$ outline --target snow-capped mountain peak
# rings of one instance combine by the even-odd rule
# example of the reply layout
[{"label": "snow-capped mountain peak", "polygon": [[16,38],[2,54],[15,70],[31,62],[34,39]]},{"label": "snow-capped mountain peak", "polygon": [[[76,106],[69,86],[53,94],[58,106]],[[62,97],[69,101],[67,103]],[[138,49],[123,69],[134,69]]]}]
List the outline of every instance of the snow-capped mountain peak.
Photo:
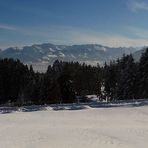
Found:
[{"label": "snow-capped mountain peak", "polygon": [[23,62],[27,64],[30,63],[38,64],[41,63],[46,63],[47,65],[51,64],[57,59],[67,61],[74,61],[85,62],[91,64],[97,63],[97,61],[101,64],[105,62],[106,61],[112,60],[118,58],[119,58],[124,54],[128,54],[133,53],[138,50],[136,49],[138,48],[128,48],[124,47],[116,48],[112,48],[105,46],[94,44],[74,45],[69,46],[67,45],[56,45],[48,43],[44,44],[35,44],[31,46],[26,46],[21,49],[15,47],[8,48],[4,50],[0,51],[0,58],[10,58],[19,59]]}]

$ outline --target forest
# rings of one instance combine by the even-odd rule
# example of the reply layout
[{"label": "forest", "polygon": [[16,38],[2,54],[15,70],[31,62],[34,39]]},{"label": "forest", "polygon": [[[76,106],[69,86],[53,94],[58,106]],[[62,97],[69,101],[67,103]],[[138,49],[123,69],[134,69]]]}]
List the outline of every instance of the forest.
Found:
[{"label": "forest", "polygon": [[138,99],[143,99],[148,98],[148,47],[143,54],[139,62],[135,62],[132,55],[123,55],[122,58],[118,59],[115,61],[110,61],[110,63],[105,63],[104,66],[99,66],[99,64],[96,66],[86,65],[85,63],[81,64],[77,62],[67,62],[56,60],[53,65],[49,65],[47,71],[44,73],[35,72],[32,66],[28,66],[22,63],[18,60],[10,59],[0,59],[0,104],[24,105],[41,104],[78,103],[78,97],[82,98],[82,102],[87,102],[86,94],[87,95],[93,94],[97,95],[100,101],[104,100],[111,101],[121,100]]}]

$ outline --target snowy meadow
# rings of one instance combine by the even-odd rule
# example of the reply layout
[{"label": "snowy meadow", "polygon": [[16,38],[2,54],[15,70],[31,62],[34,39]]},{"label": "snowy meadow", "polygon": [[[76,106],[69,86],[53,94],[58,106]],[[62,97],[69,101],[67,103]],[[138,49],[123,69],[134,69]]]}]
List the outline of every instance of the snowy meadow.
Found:
[{"label": "snowy meadow", "polygon": [[42,106],[22,107],[19,108],[15,107],[0,107],[0,147],[5,148],[70,148],[84,148],[99,148],[97,147],[106,148],[148,148],[148,143],[147,139],[148,135],[148,101],[140,101],[138,102],[115,103],[109,104],[110,103],[94,104],[83,104],[75,105],[77,104],[61,105]]}]

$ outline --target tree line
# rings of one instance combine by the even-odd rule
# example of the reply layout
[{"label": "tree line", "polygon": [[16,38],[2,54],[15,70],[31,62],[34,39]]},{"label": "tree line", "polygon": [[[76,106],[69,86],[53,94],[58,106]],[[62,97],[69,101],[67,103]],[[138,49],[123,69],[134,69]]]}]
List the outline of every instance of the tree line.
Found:
[{"label": "tree line", "polygon": [[77,62],[65,62],[57,60],[52,64],[54,65],[49,65],[47,71],[43,73],[34,72],[33,67],[25,65],[18,60],[10,59],[0,59],[0,104],[4,104],[7,103],[19,105],[36,104],[41,104],[64,103],[73,103],[78,101],[78,98],[82,98],[82,101],[87,101],[86,95],[92,94],[96,94],[100,100],[100,101],[104,99],[108,101],[118,100],[137,99],[141,99],[148,98],[148,47],[143,54],[139,62],[135,62],[132,55],[123,55],[123,57],[115,61],[111,61],[109,64],[105,63],[103,67],[100,67],[99,64],[96,66],[86,65],[85,63],[81,64]]}]

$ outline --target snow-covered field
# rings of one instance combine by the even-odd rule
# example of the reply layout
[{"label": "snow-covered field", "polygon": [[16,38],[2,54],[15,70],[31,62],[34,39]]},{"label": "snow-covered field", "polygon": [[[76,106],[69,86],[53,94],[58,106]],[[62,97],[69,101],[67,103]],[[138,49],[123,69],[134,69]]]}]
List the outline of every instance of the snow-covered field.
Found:
[{"label": "snow-covered field", "polygon": [[148,148],[148,105],[136,104],[129,104],[123,105],[112,105],[105,106],[85,105],[76,106],[72,107],[67,105],[58,107],[54,106],[50,107],[40,107],[32,109],[28,107],[24,108],[0,108],[0,148]]}]

